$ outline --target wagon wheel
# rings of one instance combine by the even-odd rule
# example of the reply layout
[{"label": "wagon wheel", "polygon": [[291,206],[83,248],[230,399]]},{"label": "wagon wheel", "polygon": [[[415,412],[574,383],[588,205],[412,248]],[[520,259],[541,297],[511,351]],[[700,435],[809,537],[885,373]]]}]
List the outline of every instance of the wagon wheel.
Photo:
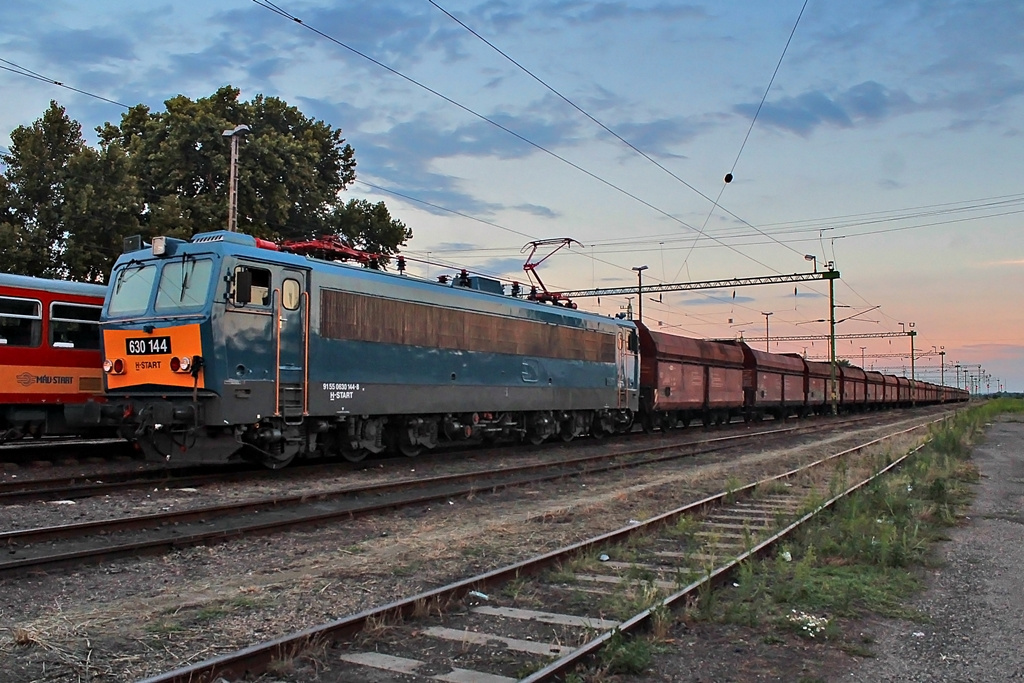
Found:
[{"label": "wagon wheel", "polygon": [[665,432],[669,431],[675,427],[676,419],[670,415],[672,414],[666,412],[662,414],[659,420],[659,424],[661,431]]}]

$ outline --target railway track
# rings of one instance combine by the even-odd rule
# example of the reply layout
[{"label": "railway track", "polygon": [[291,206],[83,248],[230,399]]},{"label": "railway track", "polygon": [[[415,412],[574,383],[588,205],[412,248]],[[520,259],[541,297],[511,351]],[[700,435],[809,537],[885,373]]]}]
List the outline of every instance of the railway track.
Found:
[{"label": "railway track", "polygon": [[[371,486],[349,485],[321,491],[285,495],[150,514],[6,532],[0,533],[0,545],[6,549],[0,557],[0,574],[73,566],[119,557],[158,553],[184,547],[219,542],[232,538],[272,533],[291,528],[304,527],[381,511],[458,498],[484,491],[495,490],[626,468],[646,466],[715,451],[801,435],[817,435],[847,429],[852,421],[829,421],[694,440],[690,439],[652,444],[646,439],[640,446],[608,444],[598,452],[544,462],[535,462],[512,467],[482,468],[456,474],[401,479]],[[222,481],[224,476],[245,476],[245,472],[210,476],[211,480]],[[85,485],[100,487],[117,485],[113,483]],[[182,487],[184,479],[177,479],[173,485]]]},{"label": "railway track", "polygon": [[921,446],[885,463],[871,450],[890,440],[922,433],[928,423],[895,432],[828,456],[802,467],[772,476],[528,560],[494,570],[347,617],[146,679],[143,683],[199,683],[203,681],[250,679],[263,674],[280,661],[291,665],[275,669],[275,680],[290,680],[285,673],[303,652],[312,652],[321,673],[335,670],[343,672],[339,680],[429,680],[501,683],[519,680],[529,683],[561,679],[622,635],[663,623],[672,609],[726,580],[741,561],[773,551],[778,542],[838,500],[896,467]]},{"label": "railway track", "polygon": [[[284,471],[267,469],[258,465],[243,464],[216,466],[192,466],[170,467],[143,464],[132,470],[98,468],[94,470],[53,477],[33,477],[0,481],[0,506],[34,501],[77,500],[155,486],[162,487],[199,487],[250,480],[283,481],[301,477],[307,472],[330,468],[332,474],[342,471],[353,471],[390,462],[407,463],[405,457],[369,461],[357,464],[339,460],[309,462],[296,465]],[[481,449],[453,448],[418,457],[415,462],[425,464],[463,456],[469,451],[480,460],[508,454],[510,446]],[[706,440],[706,432],[694,430],[674,430],[668,433],[645,434],[639,431],[608,442],[620,443],[633,439],[645,442],[659,438],[672,438],[680,443],[701,442]],[[752,429],[760,433],[781,428],[770,422],[759,429],[755,426],[739,423],[714,433],[730,436],[733,430],[744,433]],[[860,415],[834,422],[837,428],[859,424],[877,417]],[[529,448],[540,451],[565,448],[566,444],[555,442]],[[598,443],[579,441],[568,447],[584,447]],[[796,427],[817,425],[817,421],[801,421]],[[76,442],[86,448],[93,448],[92,442]],[[74,461],[79,462],[85,457],[75,452]],[[792,429],[795,424],[789,423],[780,429]],[[66,441],[74,448],[75,441]]]},{"label": "railway track", "polygon": [[55,462],[68,458],[68,449],[72,449],[74,461],[81,461],[87,459],[101,462],[116,459],[129,459],[134,457],[136,452],[131,443],[119,438],[108,438],[88,439],[76,437],[44,437],[40,439],[24,439],[16,441],[0,442],[0,471],[4,470],[1,463],[9,463],[19,466],[34,462]]}]

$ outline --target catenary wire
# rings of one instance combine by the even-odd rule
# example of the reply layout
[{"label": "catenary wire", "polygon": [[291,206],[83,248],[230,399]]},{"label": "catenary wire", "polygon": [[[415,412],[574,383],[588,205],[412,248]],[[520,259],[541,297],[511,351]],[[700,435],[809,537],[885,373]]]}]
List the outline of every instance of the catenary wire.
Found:
[{"label": "catenary wire", "polygon": [[[516,132],[500,123],[462,104],[438,91],[352,47],[319,29],[304,22],[300,19],[284,10],[269,0],[251,0],[255,4],[296,23],[317,35],[370,62],[412,84],[436,96],[463,111],[503,131],[524,143],[566,164],[591,178],[647,207],[669,219],[695,232],[701,231],[679,218],[606,179],[588,170],[572,161]],[[720,243],[724,247],[775,273],[781,272],[752,256],[739,251],[726,244]]]}]

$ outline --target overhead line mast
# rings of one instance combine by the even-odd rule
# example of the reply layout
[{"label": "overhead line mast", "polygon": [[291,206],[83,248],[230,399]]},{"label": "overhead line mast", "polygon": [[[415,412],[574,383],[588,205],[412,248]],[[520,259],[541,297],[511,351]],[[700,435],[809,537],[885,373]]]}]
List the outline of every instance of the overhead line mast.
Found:
[{"label": "overhead line mast", "polygon": [[689,291],[709,289],[723,289],[736,287],[822,280],[834,280],[840,277],[839,270],[827,270],[808,273],[802,273],[744,278],[734,278],[684,283],[668,283],[639,286],[603,288],[557,292],[540,292],[531,298],[542,301],[554,302],[576,298],[670,292],[675,291]]}]

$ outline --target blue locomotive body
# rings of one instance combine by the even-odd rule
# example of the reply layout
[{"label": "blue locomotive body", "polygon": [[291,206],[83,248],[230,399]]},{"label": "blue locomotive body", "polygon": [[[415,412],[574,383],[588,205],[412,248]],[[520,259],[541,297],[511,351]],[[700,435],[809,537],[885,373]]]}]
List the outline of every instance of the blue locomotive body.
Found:
[{"label": "blue locomotive body", "polygon": [[505,296],[499,283],[482,278],[462,278],[449,285],[282,252],[250,236],[227,232],[198,234],[190,242],[157,238],[152,248],[123,254],[115,266],[102,318],[108,417],[120,422],[123,435],[138,441],[147,457],[174,461],[221,462],[250,457],[280,467],[295,458],[340,455],[352,460],[390,447],[410,455],[449,439],[515,437],[537,442],[556,435],[567,440],[586,433],[609,433],[629,428],[637,406],[639,367],[634,323]]}]

